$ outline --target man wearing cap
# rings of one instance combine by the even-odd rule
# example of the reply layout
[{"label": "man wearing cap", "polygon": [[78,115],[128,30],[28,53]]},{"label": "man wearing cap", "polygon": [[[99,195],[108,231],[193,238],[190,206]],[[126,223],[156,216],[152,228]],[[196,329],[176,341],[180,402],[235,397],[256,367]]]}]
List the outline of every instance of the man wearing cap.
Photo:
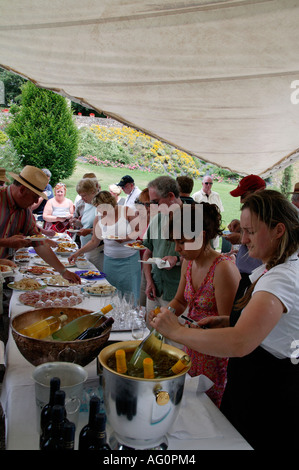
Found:
[{"label": "man wearing cap", "polygon": [[299,214],[299,182],[297,182],[294,187],[294,191],[289,194],[292,194],[291,201],[292,203],[296,208],[298,212],[298,216]]},{"label": "man wearing cap", "polygon": [[120,186],[127,196],[127,197],[124,204],[126,206],[133,207],[133,209],[135,205],[135,201],[138,197],[141,192],[141,190],[136,186],[135,185],[134,180],[130,175],[126,175],[121,178],[121,179],[117,186]]},{"label": "man wearing cap", "polygon": [[[249,257],[247,246],[241,243],[242,235],[243,234],[235,232],[225,236],[225,238],[233,244],[240,244],[239,250],[236,256],[236,264],[238,268],[241,275],[240,289],[242,290],[243,286],[247,286],[249,282],[249,276],[252,272],[255,269],[262,264],[262,261],[255,258]],[[242,204],[246,197],[246,196],[257,191],[265,190],[266,186],[266,183],[263,179],[256,175],[249,175],[241,179],[236,189],[233,190],[229,193],[234,197],[240,197],[240,201]]]},{"label": "man wearing cap", "polygon": [[[48,182],[47,175],[40,169],[29,165],[24,167],[20,174],[9,173],[14,179],[13,183],[0,191],[0,204],[1,208],[0,221],[0,258],[7,258],[13,254],[15,249],[32,245],[32,241],[24,239],[27,236],[37,235],[41,233],[39,228],[32,213],[31,206],[38,201],[40,196],[47,200],[44,190]],[[72,282],[80,282],[80,277],[74,273],[67,271],[63,264],[59,260],[48,244],[43,241],[36,241],[35,249],[38,255],[42,258],[64,277]]]}]

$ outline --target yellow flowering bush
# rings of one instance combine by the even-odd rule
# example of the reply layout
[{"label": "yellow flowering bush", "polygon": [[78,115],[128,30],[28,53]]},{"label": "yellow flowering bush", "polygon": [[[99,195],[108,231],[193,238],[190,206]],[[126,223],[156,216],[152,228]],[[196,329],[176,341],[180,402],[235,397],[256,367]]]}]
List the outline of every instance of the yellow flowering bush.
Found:
[{"label": "yellow flowering bush", "polygon": [[[103,143],[109,145],[109,154],[97,154],[90,155],[91,151],[89,149],[89,155],[85,156],[90,163],[101,165],[105,164],[109,166],[109,160],[112,166],[124,166],[131,169],[134,167],[140,170],[169,174],[175,177],[182,173],[198,179],[201,175],[200,169],[200,161],[184,152],[174,148],[170,145],[156,139],[137,130],[126,126],[118,127],[109,127],[97,125],[93,125],[89,129],[93,135]],[[129,155],[130,163],[123,161],[118,161],[118,154],[111,155],[111,148],[122,149],[122,154]],[[104,145],[103,151],[104,153],[106,148]],[[116,147],[111,146],[113,143]]]}]

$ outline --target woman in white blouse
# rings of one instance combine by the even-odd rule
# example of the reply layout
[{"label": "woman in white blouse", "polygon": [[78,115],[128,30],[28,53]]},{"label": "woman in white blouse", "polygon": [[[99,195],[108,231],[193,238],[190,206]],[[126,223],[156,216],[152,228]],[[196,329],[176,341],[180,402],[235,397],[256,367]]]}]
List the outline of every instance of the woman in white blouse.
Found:
[{"label": "woman in white blouse", "polygon": [[299,413],[299,263],[298,255],[299,243],[299,222],[296,210],[286,198],[277,191],[265,190],[250,195],[245,199],[241,213],[242,243],[247,245],[250,256],[261,259],[264,263],[251,274],[252,284],[242,298],[236,302],[230,317],[202,319],[198,324],[209,328],[183,328],[165,307],[154,319],[151,313],[151,325],[167,337],[202,353],[222,357],[230,357],[227,374],[228,378],[221,406],[221,410],[251,445],[255,449],[298,449],[297,424]]}]

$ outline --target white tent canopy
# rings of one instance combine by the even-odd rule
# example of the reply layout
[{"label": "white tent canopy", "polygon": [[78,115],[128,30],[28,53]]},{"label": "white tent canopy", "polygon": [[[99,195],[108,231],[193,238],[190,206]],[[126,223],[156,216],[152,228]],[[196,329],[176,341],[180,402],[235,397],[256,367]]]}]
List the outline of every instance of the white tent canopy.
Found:
[{"label": "white tent canopy", "polygon": [[62,0],[0,0],[0,65],[29,79],[38,85],[79,101],[120,121],[152,135],[204,160],[244,175],[254,173],[265,177],[299,159],[299,75],[298,33],[299,0]]}]

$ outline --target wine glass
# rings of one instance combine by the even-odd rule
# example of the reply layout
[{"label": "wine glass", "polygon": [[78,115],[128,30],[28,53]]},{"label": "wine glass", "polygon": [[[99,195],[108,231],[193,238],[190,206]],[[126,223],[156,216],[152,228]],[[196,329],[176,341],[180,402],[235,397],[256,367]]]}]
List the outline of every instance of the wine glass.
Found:
[{"label": "wine glass", "polygon": [[53,307],[58,308],[59,308],[63,305],[62,304],[60,296],[60,292],[61,291],[57,290],[55,292],[55,297],[53,299]]},{"label": "wine glass", "polygon": [[46,290],[46,294],[47,294],[45,299],[44,302],[44,307],[47,308],[53,308],[53,297],[52,290],[50,289],[48,290]]},{"label": "wine glass", "polygon": [[70,305],[70,299],[68,295],[68,290],[66,289],[64,289],[63,294],[63,296],[61,300],[61,303],[63,307],[69,307]]},{"label": "wine glass", "polygon": [[68,290],[70,294],[69,299],[69,303],[71,307],[77,305],[78,301],[78,296],[76,294],[75,289],[74,287],[70,287]]},{"label": "wine glass", "polygon": [[132,337],[139,340],[143,338],[144,337],[145,329],[145,324],[144,319],[139,316],[139,315],[134,314],[132,317]]},{"label": "wine glass", "polygon": [[36,297],[37,299],[35,303],[34,307],[38,309],[40,308],[44,308],[45,306],[45,302],[43,300],[43,293],[40,291],[35,291]]}]

